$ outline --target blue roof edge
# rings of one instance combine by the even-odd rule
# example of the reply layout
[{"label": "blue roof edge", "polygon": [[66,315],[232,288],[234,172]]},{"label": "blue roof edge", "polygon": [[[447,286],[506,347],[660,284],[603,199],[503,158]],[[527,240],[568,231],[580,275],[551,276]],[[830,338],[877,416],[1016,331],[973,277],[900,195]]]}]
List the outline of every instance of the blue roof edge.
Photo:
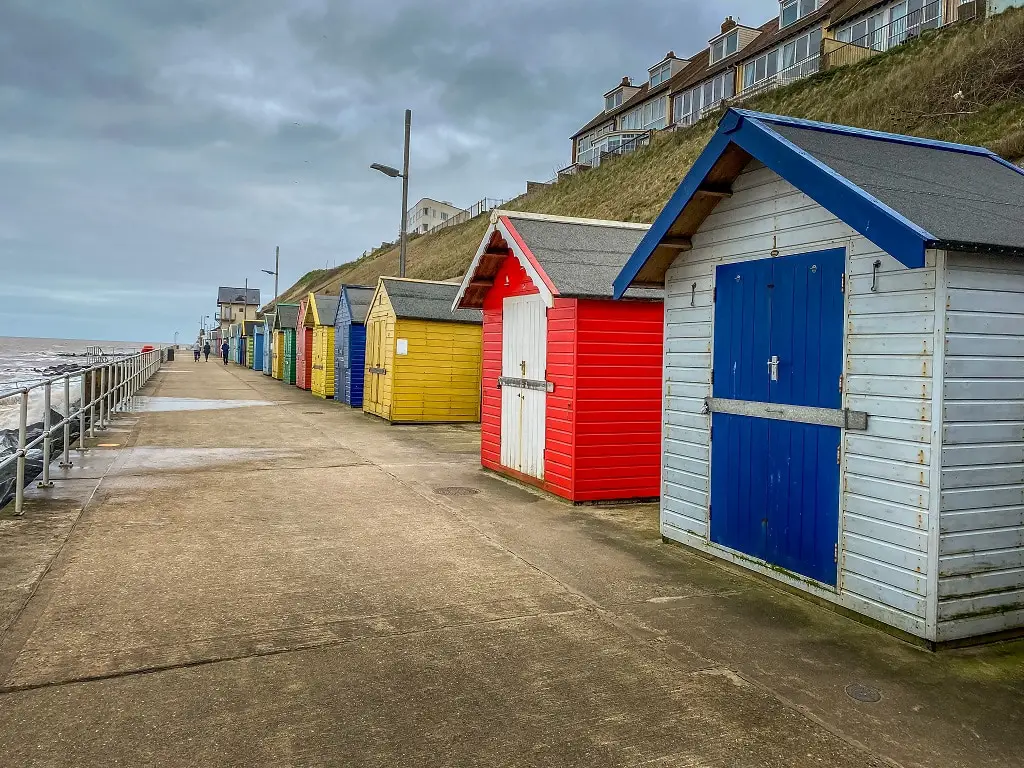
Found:
[{"label": "blue roof edge", "polygon": [[[843,133],[846,127],[782,117],[743,110],[729,109],[720,121],[718,129],[613,283],[613,298],[620,299],[688,203],[708,173],[730,144],[735,144],[763,163],[868,239],[910,268],[924,267],[926,249],[933,236],[771,129],[770,123],[797,125]],[[986,149],[934,142],[945,148],[960,146],[974,154],[987,155],[1007,163]],[[886,134],[877,135],[909,140],[902,143],[922,143],[931,141]],[[874,133],[850,128],[857,135],[868,136]]]}]

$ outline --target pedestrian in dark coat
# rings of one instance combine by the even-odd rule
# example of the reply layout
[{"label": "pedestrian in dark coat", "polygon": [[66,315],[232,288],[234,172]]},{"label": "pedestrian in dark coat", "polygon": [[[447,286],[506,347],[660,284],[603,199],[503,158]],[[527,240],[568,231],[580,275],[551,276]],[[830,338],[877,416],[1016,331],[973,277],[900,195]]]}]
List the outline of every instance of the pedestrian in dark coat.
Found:
[{"label": "pedestrian in dark coat", "polygon": [[226,342],[224,342],[221,347],[221,349],[223,360],[225,367],[228,363],[229,353],[229,344]]},{"label": "pedestrian in dark coat", "polygon": [[208,341],[203,345],[204,361],[207,363],[211,352],[211,347]]}]

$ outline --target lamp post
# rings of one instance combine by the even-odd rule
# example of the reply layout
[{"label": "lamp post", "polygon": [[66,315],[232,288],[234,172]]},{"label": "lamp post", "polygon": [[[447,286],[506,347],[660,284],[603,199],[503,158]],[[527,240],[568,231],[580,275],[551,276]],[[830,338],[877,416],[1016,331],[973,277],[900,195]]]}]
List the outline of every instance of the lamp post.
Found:
[{"label": "lamp post", "polygon": [[402,208],[400,240],[399,277],[405,277],[406,271],[407,236],[408,196],[408,182],[410,147],[411,119],[411,110],[406,109],[405,114],[405,133],[403,170],[401,171],[395,168],[377,163],[373,163],[370,167],[392,178],[402,177],[403,181],[402,200]]},{"label": "lamp post", "polygon": [[279,246],[275,246],[275,269],[272,271],[266,269],[260,270],[263,272],[274,277],[274,298],[275,308],[278,294],[279,264],[279,257],[280,251]]}]

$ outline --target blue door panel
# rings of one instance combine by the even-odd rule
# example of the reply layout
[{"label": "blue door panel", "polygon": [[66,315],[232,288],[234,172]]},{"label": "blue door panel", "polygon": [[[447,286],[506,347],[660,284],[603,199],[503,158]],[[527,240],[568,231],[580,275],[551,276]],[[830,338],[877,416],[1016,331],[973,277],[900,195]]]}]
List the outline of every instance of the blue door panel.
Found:
[{"label": "blue door panel", "polygon": [[760,559],[767,559],[767,543],[768,467],[764,448],[768,440],[769,420],[715,412],[712,416],[712,456],[710,535],[711,541]]},{"label": "blue door panel", "polygon": [[[844,314],[842,283],[845,266],[845,249],[833,249],[806,254],[717,266],[712,389],[714,397],[765,403],[840,408]],[[838,536],[839,470],[836,458],[842,432],[837,428],[714,412],[712,416],[710,540],[714,542],[824,583],[836,584],[835,548]],[[778,381],[771,380],[769,361],[778,356]]]},{"label": "blue door panel", "polygon": [[349,342],[349,363],[348,367],[349,395],[348,404],[361,409],[363,402],[366,332],[365,325],[353,323],[350,327]]},{"label": "blue door panel", "polygon": [[834,408],[841,408],[839,381],[842,372],[843,304],[842,284],[845,262],[845,251],[841,248],[807,254],[773,259],[771,283],[771,331],[770,354],[779,357],[778,381],[770,384],[770,402],[784,404]]},{"label": "blue door panel", "polygon": [[838,531],[839,472],[836,457],[840,439],[840,428],[774,420],[769,427],[767,444],[768,484],[768,498],[765,560],[779,567],[831,585],[836,583],[835,547]]},{"label": "blue door panel", "polygon": [[716,271],[716,281],[714,367],[715,375],[713,393],[715,397],[760,401],[767,401],[769,394],[767,362],[769,357],[770,331],[770,298],[768,287],[771,281],[771,263],[769,259],[719,266]]}]

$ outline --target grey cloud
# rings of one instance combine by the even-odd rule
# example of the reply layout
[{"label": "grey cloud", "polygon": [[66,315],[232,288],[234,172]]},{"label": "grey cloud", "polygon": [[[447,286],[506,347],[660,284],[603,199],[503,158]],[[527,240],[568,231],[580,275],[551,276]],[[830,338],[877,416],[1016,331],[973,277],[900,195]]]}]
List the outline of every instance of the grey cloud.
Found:
[{"label": "grey cloud", "polygon": [[[403,109],[414,109],[412,193],[469,204],[482,197],[509,197],[521,191],[527,178],[544,178],[568,160],[568,135],[600,109],[602,93],[626,73],[638,78],[670,48],[682,55],[702,49],[726,12],[697,1],[614,3],[603,0],[524,0],[502,3],[443,0],[291,0],[96,0],[92,2],[8,0],[0,4],[0,257],[6,286],[50,285],[58,276],[65,306],[83,337],[168,336],[211,311],[215,287],[246,280],[271,294],[273,281],[258,271],[272,263],[274,245],[282,245],[282,285],[308,270],[351,259],[398,231],[399,184],[367,170],[369,162],[400,162]],[[68,326],[36,300],[5,298],[0,334],[69,335]],[[758,24],[778,9],[774,0],[736,0],[727,12]],[[76,281],[97,297],[84,301]]]}]

